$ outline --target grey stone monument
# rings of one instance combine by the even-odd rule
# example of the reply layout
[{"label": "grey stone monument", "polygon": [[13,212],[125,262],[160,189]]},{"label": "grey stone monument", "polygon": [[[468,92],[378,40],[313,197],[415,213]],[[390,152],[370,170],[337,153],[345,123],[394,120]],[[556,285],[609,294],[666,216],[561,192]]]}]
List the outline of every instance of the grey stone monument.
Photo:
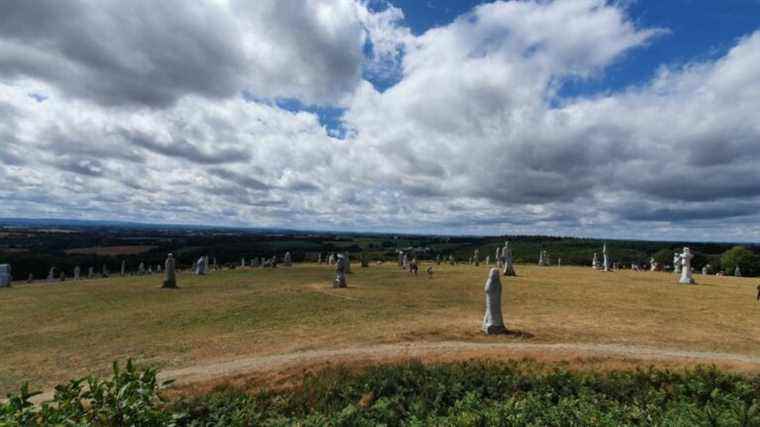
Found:
[{"label": "grey stone monument", "polygon": [[73,277],[75,281],[79,281],[81,272],[80,266],[76,265],[74,269],[74,275]]},{"label": "grey stone monument", "polygon": [[695,282],[692,277],[692,273],[691,262],[694,256],[691,252],[689,247],[684,247],[683,252],[680,256],[681,270],[681,275],[679,283],[684,284],[694,284]]},{"label": "grey stone monument", "polygon": [[603,246],[603,271],[607,272],[610,271],[609,258],[607,252],[606,243],[604,243]]},{"label": "grey stone monument", "polygon": [[289,251],[285,253],[283,257],[283,262],[284,266],[289,267],[293,266],[292,265],[292,257],[290,252]]},{"label": "grey stone monument", "polygon": [[741,277],[742,275],[741,271],[739,266],[737,265],[735,268],[734,272],[734,276],[737,277]]},{"label": "grey stone monument", "polygon": [[10,264],[0,264],[0,288],[6,287],[10,287],[12,278],[11,273],[11,268]]},{"label": "grey stone monument", "polygon": [[94,271],[94,267],[90,266],[92,267],[88,267],[88,279],[93,279],[95,275]]},{"label": "grey stone monument", "polygon": [[503,274],[506,276],[517,276],[516,271],[513,264],[513,258],[511,248],[508,241],[505,241],[505,244],[501,251],[502,260],[501,263],[503,267]]},{"label": "grey stone monument", "polygon": [[673,263],[673,269],[675,274],[680,274],[681,272],[681,254],[677,253],[674,254]]},{"label": "grey stone monument", "polygon": [[166,260],[165,259],[164,278],[162,288],[177,288],[176,280],[175,261],[172,253],[169,253]]},{"label": "grey stone monument", "polygon": [[598,253],[594,252],[593,257],[592,263],[592,267],[594,270],[598,270],[599,268],[599,264]]},{"label": "grey stone monument", "polygon": [[504,324],[502,314],[501,299],[502,287],[500,281],[500,272],[498,268],[491,268],[484,288],[486,296],[486,308],[482,328],[483,332],[487,335],[501,334],[506,333],[506,328]]},{"label": "grey stone monument", "polygon": [[650,271],[656,271],[657,268],[657,264],[654,258],[652,256],[649,261],[650,265]]},{"label": "grey stone monument", "polygon": [[50,282],[51,282],[55,281],[56,273],[56,268],[52,266],[47,277],[47,281]]},{"label": "grey stone monument", "polygon": [[346,266],[346,260],[342,254],[339,254],[337,258],[336,267],[336,278],[333,284],[333,288],[346,288],[347,284],[346,273],[347,275]]},{"label": "grey stone monument", "polygon": [[502,259],[502,255],[501,251],[502,251],[501,247],[497,247],[496,249],[495,256],[496,266],[497,268],[501,268]]}]

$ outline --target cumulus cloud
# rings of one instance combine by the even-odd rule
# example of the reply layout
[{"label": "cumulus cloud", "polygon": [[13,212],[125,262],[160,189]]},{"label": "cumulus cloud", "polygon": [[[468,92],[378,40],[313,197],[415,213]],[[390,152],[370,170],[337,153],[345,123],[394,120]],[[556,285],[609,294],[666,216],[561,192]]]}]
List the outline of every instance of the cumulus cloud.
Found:
[{"label": "cumulus cloud", "polygon": [[[415,35],[404,25],[404,12],[390,3],[343,0],[269,1],[150,2],[11,0],[0,5],[0,186],[5,216],[69,216],[167,222],[466,233],[549,233],[651,238],[756,238],[760,184],[760,32],[747,35],[719,59],[675,65],[664,63],[653,79],[634,87],[564,98],[561,89],[567,83],[603,78],[609,67],[633,51],[661,41],[669,30],[637,26],[619,3],[593,0],[498,2],[481,5],[443,26]],[[285,110],[275,100],[290,98],[302,105],[325,105],[346,110],[339,119],[347,130],[345,140],[334,139],[315,113]]]}]

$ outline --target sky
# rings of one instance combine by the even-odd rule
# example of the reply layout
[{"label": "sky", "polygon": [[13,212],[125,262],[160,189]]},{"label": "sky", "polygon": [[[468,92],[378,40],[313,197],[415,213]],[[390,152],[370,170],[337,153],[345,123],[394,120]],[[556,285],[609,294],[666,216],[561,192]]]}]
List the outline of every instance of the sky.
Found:
[{"label": "sky", "polygon": [[86,219],[348,231],[450,234],[533,234],[671,240],[760,241],[760,2],[752,0],[615,0],[508,1],[380,0],[163,0],[6,0],[0,3],[0,217]]}]

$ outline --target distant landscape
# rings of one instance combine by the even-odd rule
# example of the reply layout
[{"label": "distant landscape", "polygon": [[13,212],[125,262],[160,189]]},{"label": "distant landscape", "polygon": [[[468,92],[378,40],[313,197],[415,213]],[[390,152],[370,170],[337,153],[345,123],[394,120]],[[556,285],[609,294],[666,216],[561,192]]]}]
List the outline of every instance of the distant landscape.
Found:
[{"label": "distant landscape", "polygon": [[632,264],[647,266],[652,256],[663,268],[672,265],[673,254],[688,245],[695,254],[692,264],[696,272],[709,263],[712,273],[723,271],[732,276],[736,264],[723,266],[724,253],[740,245],[753,255],[739,260],[742,276],[760,275],[760,245],[727,243],[588,239],[571,237],[510,235],[500,236],[444,236],[333,232],[313,232],[273,229],[254,229],[202,226],[175,226],[85,221],[39,220],[29,221],[0,219],[0,262],[13,265],[14,280],[26,280],[31,273],[38,279],[45,279],[51,266],[70,275],[77,265],[85,272],[90,265],[99,273],[105,264],[110,272],[119,271],[122,261],[126,261],[127,272],[135,272],[142,261],[146,266],[162,264],[169,252],[174,252],[179,268],[190,268],[201,255],[215,258],[218,264],[232,267],[239,266],[242,258],[281,256],[289,250],[295,262],[316,261],[320,253],[347,252],[357,258],[363,253],[371,260],[397,261],[399,250],[413,253],[420,260],[433,260],[438,256],[445,258],[452,254],[459,262],[466,262],[477,248],[483,261],[507,240],[512,244],[515,263],[537,263],[541,249],[547,250],[550,263],[555,264],[560,260],[562,265],[590,266],[595,252],[601,255],[602,245],[606,243],[611,261],[628,270]]}]

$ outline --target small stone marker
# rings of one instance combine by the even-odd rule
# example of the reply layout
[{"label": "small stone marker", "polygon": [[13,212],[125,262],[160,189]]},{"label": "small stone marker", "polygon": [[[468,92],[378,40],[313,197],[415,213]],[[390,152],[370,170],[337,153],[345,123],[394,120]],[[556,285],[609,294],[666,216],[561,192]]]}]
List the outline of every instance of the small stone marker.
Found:
[{"label": "small stone marker", "polygon": [[741,271],[739,266],[737,265],[735,268],[734,272],[734,276],[737,277],[741,277],[742,275]]},{"label": "small stone marker", "polygon": [[75,281],[79,281],[81,272],[80,266],[76,265],[74,269],[74,279]]},{"label": "small stone marker", "polygon": [[88,270],[88,279],[93,279],[94,277],[94,267],[89,267]]},{"label": "small stone marker", "polygon": [[289,267],[293,266],[292,265],[292,257],[290,252],[289,251],[285,253],[283,257],[283,262],[284,266]]},{"label": "small stone marker", "polygon": [[34,275],[31,273],[30,273],[27,280],[27,283],[32,283],[34,280]]},{"label": "small stone marker", "polygon": [[502,287],[500,281],[500,272],[498,268],[491,268],[484,288],[486,296],[486,303],[485,314],[482,327],[484,334],[488,335],[503,334],[507,332],[502,317],[501,299]]},{"label": "small stone marker", "polygon": [[11,273],[11,268],[10,264],[0,264],[0,288],[5,287],[10,287],[12,278]]},{"label": "small stone marker", "polygon": [[55,267],[51,267],[51,268],[49,271],[49,273],[47,279],[48,282],[53,282],[55,279],[56,272],[56,268]]},{"label": "small stone marker", "polygon": [[599,268],[599,264],[598,253],[594,252],[593,256],[592,265],[592,269],[594,270],[598,270]]},{"label": "small stone marker", "polygon": [[336,267],[336,278],[333,284],[334,288],[347,288],[346,269],[346,261],[343,255],[339,254],[337,258]]},{"label": "small stone marker", "polygon": [[164,278],[162,288],[177,288],[176,281],[175,261],[172,253],[169,253],[166,260],[165,259]]}]

